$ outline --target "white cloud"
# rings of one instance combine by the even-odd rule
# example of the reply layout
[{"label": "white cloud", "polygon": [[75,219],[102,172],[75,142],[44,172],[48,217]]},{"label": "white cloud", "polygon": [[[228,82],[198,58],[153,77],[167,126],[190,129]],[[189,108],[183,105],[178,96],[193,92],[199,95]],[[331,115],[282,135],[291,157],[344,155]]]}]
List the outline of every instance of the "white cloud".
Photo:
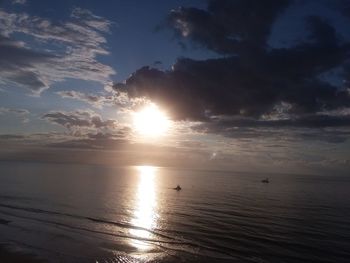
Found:
[{"label": "white cloud", "polygon": [[129,99],[126,95],[127,94],[117,94],[111,90],[105,89],[105,91],[98,94],[86,93],[81,92],[72,90],[62,91],[56,92],[56,95],[57,94],[63,98],[73,99],[87,103],[96,108],[100,109],[106,106],[121,106],[126,109],[129,104],[131,103]]},{"label": "white cloud", "polygon": [[[101,17],[93,15],[90,11],[78,8],[74,8],[72,12],[71,17],[68,21],[60,23],[54,23],[50,20],[22,13],[8,13],[0,8],[0,28],[1,32],[0,39],[0,54],[2,58],[0,62],[0,69],[2,73],[0,81],[13,83],[25,87],[35,94],[39,94],[44,90],[48,88],[52,83],[70,78],[99,82],[104,85],[110,82],[110,76],[116,72],[109,66],[99,62],[96,57],[99,55],[105,55],[110,54],[105,47],[106,41],[104,34],[109,32],[111,22]],[[31,37],[33,41],[20,42],[13,39],[14,33],[21,33]]]},{"label": "white cloud", "polygon": [[321,112],[318,114],[323,114],[331,116],[350,116],[350,108],[348,107],[343,107],[345,108],[341,108],[334,110],[330,110]]},{"label": "white cloud", "polygon": [[74,8],[71,14],[71,17],[77,19],[81,20],[84,24],[90,27],[103,32],[109,32],[109,29],[111,25],[111,22],[107,20],[102,17],[94,15],[91,11],[85,9],[79,8]]}]

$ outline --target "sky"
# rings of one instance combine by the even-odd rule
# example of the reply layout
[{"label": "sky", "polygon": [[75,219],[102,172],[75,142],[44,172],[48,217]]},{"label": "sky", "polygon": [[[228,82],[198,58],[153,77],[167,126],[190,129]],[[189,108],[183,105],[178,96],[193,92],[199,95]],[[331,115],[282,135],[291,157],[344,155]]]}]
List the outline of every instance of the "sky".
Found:
[{"label": "sky", "polygon": [[[247,171],[302,173],[348,173],[350,166],[350,30],[350,0],[265,0],[222,0],[86,1],[2,0],[0,7],[0,160],[70,162],[117,165],[135,165],[144,164]],[[170,124],[167,130],[156,136],[146,136],[135,127],[135,115],[146,105],[154,105],[166,115]],[[143,121],[145,127],[159,127],[152,117]]]}]

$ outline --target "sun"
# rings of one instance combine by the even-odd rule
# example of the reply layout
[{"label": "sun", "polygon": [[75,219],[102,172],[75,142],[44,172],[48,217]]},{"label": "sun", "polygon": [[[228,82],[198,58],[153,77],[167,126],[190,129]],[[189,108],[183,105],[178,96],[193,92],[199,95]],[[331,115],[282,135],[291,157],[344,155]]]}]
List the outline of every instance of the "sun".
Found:
[{"label": "sun", "polygon": [[139,111],[133,114],[133,121],[134,129],[140,134],[144,136],[153,137],[165,135],[168,130],[170,126],[170,121],[168,117],[164,112],[160,110],[158,106],[152,103],[146,106]]}]

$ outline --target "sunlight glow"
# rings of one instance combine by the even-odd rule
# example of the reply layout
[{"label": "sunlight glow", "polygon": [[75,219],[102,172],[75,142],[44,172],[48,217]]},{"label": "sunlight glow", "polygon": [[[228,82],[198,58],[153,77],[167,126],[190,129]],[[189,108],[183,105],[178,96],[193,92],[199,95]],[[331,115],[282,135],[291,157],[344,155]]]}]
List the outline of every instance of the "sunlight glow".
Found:
[{"label": "sunlight glow", "polygon": [[160,110],[158,106],[152,103],[148,105],[133,115],[133,122],[135,130],[141,135],[154,137],[155,136],[165,135],[170,126],[170,120],[164,112]]},{"label": "sunlight glow", "polygon": [[155,189],[155,176],[158,168],[151,166],[138,166],[137,169],[139,172],[139,181],[134,212],[134,216],[132,220],[131,219],[131,224],[137,227],[144,228],[142,229],[131,229],[130,234],[136,238],[131,240],[131,244],[135,247],[141,250],[148,250],[153,246],[148,242],[141,239],[152,239],[152,234],[150,231],[156,227],[157,219],[158,216],[156,212],[157,203]]}]

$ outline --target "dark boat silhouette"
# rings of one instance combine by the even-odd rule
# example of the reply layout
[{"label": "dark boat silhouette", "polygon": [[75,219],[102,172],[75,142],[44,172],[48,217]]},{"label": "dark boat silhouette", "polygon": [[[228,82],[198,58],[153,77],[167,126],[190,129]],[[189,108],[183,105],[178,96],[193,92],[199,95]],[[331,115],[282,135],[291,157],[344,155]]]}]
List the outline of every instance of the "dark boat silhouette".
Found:
[{"label": "dark boat silhouette", "polygon": [[173,188],[174,190],[179,191],[182,189],[179,184],[178,186],[177,184],[177,187]]},{"label": "dark boat silhouette", "polygon": [[265,179],[264,179],[260,182],[265,183],[269,183],[269,179],[267,178]]}]

